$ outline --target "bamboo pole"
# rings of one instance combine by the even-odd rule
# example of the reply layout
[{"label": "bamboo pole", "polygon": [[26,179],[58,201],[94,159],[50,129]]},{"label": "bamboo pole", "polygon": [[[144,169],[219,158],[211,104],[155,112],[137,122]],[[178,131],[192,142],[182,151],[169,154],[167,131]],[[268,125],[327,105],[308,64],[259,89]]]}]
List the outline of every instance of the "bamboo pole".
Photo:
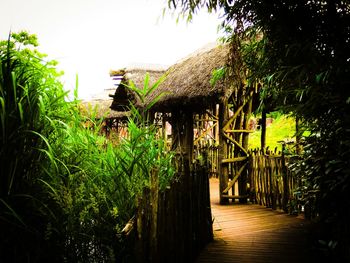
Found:
[{"label": "bamboo pole", "polygon": [[[250,116],[251,116],[252,108],[252,92],[251,93],[250,91],[249,102],[245,107],[245,113],[243,119],[243,129],[246,130],[248,129]],[[247,170],[243,173],[244,168],[243,166],[242,173],[241,171],[242,175],[240,178],[239,183],[239,194],[243,196],[248,194],[247,193],[247,189],[248,177]],[[249,155],[247,151],[248,147],[248,145],[249,133],[241,133],[242,135],[242,147],[243,151],[247,156]],[[248,199],[240,199],[241,204],[242,203],[246,203]]]},{"label": "bamboo pole", "polygon": [[241,112],[246,104],[246,103],[250,102],[252,93],[243,101],[243,102],[241,106],[236,110],[234,114],[227,122],[223,128],[224,131],[228,130],[228,128],[232,123],[238,116]]},{"label": "bamboo pole", "polygon": [[223,136],[234,144],[246,155],[248,155],[248,153],[246,149],[241,146],[243,145],[241,145],[235,140],[224,133]]},{"label": "bamboo pole", "polygon": [[261,125],[261,149],[264,149],[266,146],[266,113],[267,115],[265,108],[262,112]]},{"label": "bamboo pole", "polygon": [[302,134],[300,130],[300,121],[299,117],[296,117],[295,121],[296,133],[296,154],[299,155],[301,154],[301,144],[300,146],[301,136]]},{"label": "bamboo pole", "polygon": [[242,156],[244,157],[240,157],[232,158],[222,159],[221,162],[222,164],[233,163],[243,161],[247,159],[249,157],[245,156]]},{"label": "bamboo pole", "polygon": [[255,131],[251,130],[247,130],[241,129],[243,130],[226,130],[225,133],[252,133]]},{"label": "bamboo pole", "polygon": [[218,154],[219,162],[219,188],[220,204],[226,204],[228,203],[228,199],[223,197],[222,194],[223,190],[227,187],[228,183],[228,166],[224,164],[223,160],[227,157],[228,153],[228,145],[227,145],[223,130],[224,130],[224,124],[226,121],[228,117],[228,103],[226,99],[224,101],[220,103],[219,108],[219,130],[220,128],[219,137],[219,156]]},{"label": "bamboo pole", "polygon": [[284,211],[287,212],[288,210],[289,191],[287,169],[284,152],[285,150],[285,144],[282,144],[282,171],[283,185],[283,189],[284,193],[283,194],[283,198],[282,202],[283,202],[282,206]]},{"label": "bamboo pole", "polygon": [[155,263],[159,262],[158,253],[158,229],[158,196],[159,190],[158,185],[159,187],[158,178],[158,171],[152,169],[151,174],[151,186],[150,190],[151,208],[150,236],[150,262],[155,262]]},{"label": "bamboo pole", "polygon": [[213,128],[217,126],[217,123],[216,123],[207,129],[195,140],[194,141],[194,142],[192,143],[197,144],[199,140],[200,140],[210,132]]},{"label": "bamboo pole", "polygon": [[227,193],[232,187],[238,179],[241,174],[247,165],[249,163],[245,163],[240,169],[234,177],[229,183],[227,187],[224,189],[222,193]]}]

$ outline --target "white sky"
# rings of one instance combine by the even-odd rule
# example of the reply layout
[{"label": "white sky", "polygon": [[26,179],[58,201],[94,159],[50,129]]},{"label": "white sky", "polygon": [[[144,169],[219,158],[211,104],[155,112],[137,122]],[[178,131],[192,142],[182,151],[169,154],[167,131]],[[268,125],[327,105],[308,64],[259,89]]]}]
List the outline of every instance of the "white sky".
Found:
[{"label": "white sky", "polygon": [[0,39],[6,39],[10,30],[14,32],[21,30],[26,30],[37,35],[40,43],[39,51],[48,54],[50,58],[59,60],[59,68],[65,71],[64,81],[66,89],[73,89],[75,84],[75,73],[79,75],[79,93],[81,98],[86,98],[110,86],[109,70],[122,68],[137,64],[158,64],[168,66],[172,64],[210,42],[214,42],[218,38],[217,29],[219,22],[216,14],[209,15],[204,10],[194,17],[194,21],[188,25],[184,20],[176,24],[176,18],[168,14],[162,19],[162,10],[165,5],[164,0],[29,0],[0,0],[1,13],[0,20]]}]

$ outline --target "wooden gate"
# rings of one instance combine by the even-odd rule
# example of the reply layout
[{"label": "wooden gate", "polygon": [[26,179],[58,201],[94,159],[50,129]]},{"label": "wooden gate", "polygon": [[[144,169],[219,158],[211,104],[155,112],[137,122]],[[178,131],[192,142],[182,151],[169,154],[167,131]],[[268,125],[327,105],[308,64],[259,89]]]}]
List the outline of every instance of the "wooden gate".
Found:
[{"label": "wooden gate", "polygon": [[223,204],[227,203],[230,199],[234,200],[237,199],[243,203],[247,202],[247,186],[248,150],[248,138],[250,131],[248,126],[252,108],[252,102],[253,92],[247,87],[233,93],[229,99],[221,102],[219,109],[219,115],[220,143],[219,154],[220,170],[219,174],[220,184],[220,203]]}]

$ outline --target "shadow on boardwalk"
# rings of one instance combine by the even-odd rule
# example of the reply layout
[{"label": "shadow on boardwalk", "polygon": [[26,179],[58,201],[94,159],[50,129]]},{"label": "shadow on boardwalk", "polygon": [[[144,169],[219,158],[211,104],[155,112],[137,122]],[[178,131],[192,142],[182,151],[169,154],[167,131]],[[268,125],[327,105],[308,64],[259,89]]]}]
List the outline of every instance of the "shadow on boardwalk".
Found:
[{"label": "shadow on boardwalk", "polygon": [[315,258],[311,258],[310,243],[308,232],[309,223],[301,217],[292,216],[257,205],[242,205],[237,203],[223,206],[219,205],[218,179],[210,179],[211,193],[211,200],[213,220],[214,242],[210,243],[202,252],[196,262],[218,262],[223,263],[228,262],[232,263],[239,262],[239,263],[278,262],[284,263],[289,262],[315,262]]}]

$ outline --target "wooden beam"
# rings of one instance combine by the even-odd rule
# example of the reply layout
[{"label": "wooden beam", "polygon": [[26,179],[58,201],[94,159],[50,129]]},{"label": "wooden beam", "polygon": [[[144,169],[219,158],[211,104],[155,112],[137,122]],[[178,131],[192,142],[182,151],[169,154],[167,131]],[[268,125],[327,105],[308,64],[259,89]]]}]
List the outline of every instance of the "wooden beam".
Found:
[{"label": "wooden beam", "polygon": [[192,162],[193,150],[193,139],[194,135],[193,124],[193,115],[192,111],[187,111],[183,113],[185,114],[184,119],[185,124],[184,127],[184,141],[185,151],[187,152],[189,161]]},{"label": "wooden beam", "polygon": [[226,163],[232,163],[246,160],[248,157],[246,156],[242,156],[244,157],[239,157],[226,159],[222,159],[221,163],[223,164]]},{"label": "wooden beam", "polygon": [[241,174],[248,163],[245,163],[240,169],[234,177],[229,183],[227,187],[223,192],[223,194],[228,192],[232,187],[238,179]]},{"label": "wooden beam", "polygon": [[[250,96],[251,94],[250,99],[248,103],[246,105],[244,111],[245,113],[243,119],[243,129],[247,130],[249,127],[249,121],[252,111],[253,93],[251,90]],[[238,186],[239,194],[242,195],[246,195],[247,193],[247,187],[248,177],[249,176],[245,175],[239,178],[238,182]],[[248,148],[249,133],[242,133],[242,147],[247,150]],[[242,199],[240,201],[241,203],[245,203],[247,201]]]},{"label": "wooden beam", "polygon": [[220,195],[224,198],[231,199],[245,199],[249,197],[248,195]]},{"label": "wooden beam", "polygon": [[261,149],[264,149],[266,145],[266,115],[267,113],[265,109],[262,111],[261,126],[261,139],[260,137],[261,141]]},{"label": "wooden beam", "polygon": [[196,140],[194,140],[193,144],[195,144],[206,135],[207,135],[207,133],[215,127],[218,123],[216,123],[210,127],[203,132]]},{"label": "wooden beam", "polygon": [[246,104],[247,103],[250,101],[250,95],[244,102],[236,111],[234,114],[227,122],[224,126],[223,129],[224,131],[228,129],[232,122],[237,118],[239,114],[242,110]]},{"label": "wooden beam", "polygon": [[226,130],[225,133],[252,133],[255,131],[253,130]]},{"label": "wooden beam", "polygon": [[226,124],[224,125],[223,130],[226,131],[234,120],[238,117],[239,114],[242,110],[245,104],[245,103],[239,107],[232,117],[228,120]]},{"label": "wooden beam", "polygon": [[212,117],[214,121],[217,121],[218,120],[218,116],[216,116],[211,112],[208,110],[206,110],[206,113]]},{"label": "wooden beam", "polygon": [[219,126],[218,126],[220,130],[218,133],[219,137],[219,145],[220,145],[218,153],[219,171],[219,188],[220,204],[227,204],[228,200],[224,198],[220,197],[223,190],[227,187],[228,181],[228,176],[229,172],[228,169],[228,165],[223,165],[225,159],[228,155],[228,145],[226,142],[226,140],[223,135],[223,128],[224,124],[228,118],[228,104],[227,100],[224,100],[220,103],[219,108],[218,116],[219,118]]},{"label": "wooden beam", "polygon": [[199,119],[194,119],[194,121],[208,121],[217,122],[217,120],[216,119],[204,118],[197,118]]},{"label": "wooden beam", "polygon": [[225,134],[223,134],[225,138],[226,138],[232,142],[234,144],[242,151],[247,155],[248,155],[248,154],[247,150],[242,147],[238,142],[224,133]]}]

